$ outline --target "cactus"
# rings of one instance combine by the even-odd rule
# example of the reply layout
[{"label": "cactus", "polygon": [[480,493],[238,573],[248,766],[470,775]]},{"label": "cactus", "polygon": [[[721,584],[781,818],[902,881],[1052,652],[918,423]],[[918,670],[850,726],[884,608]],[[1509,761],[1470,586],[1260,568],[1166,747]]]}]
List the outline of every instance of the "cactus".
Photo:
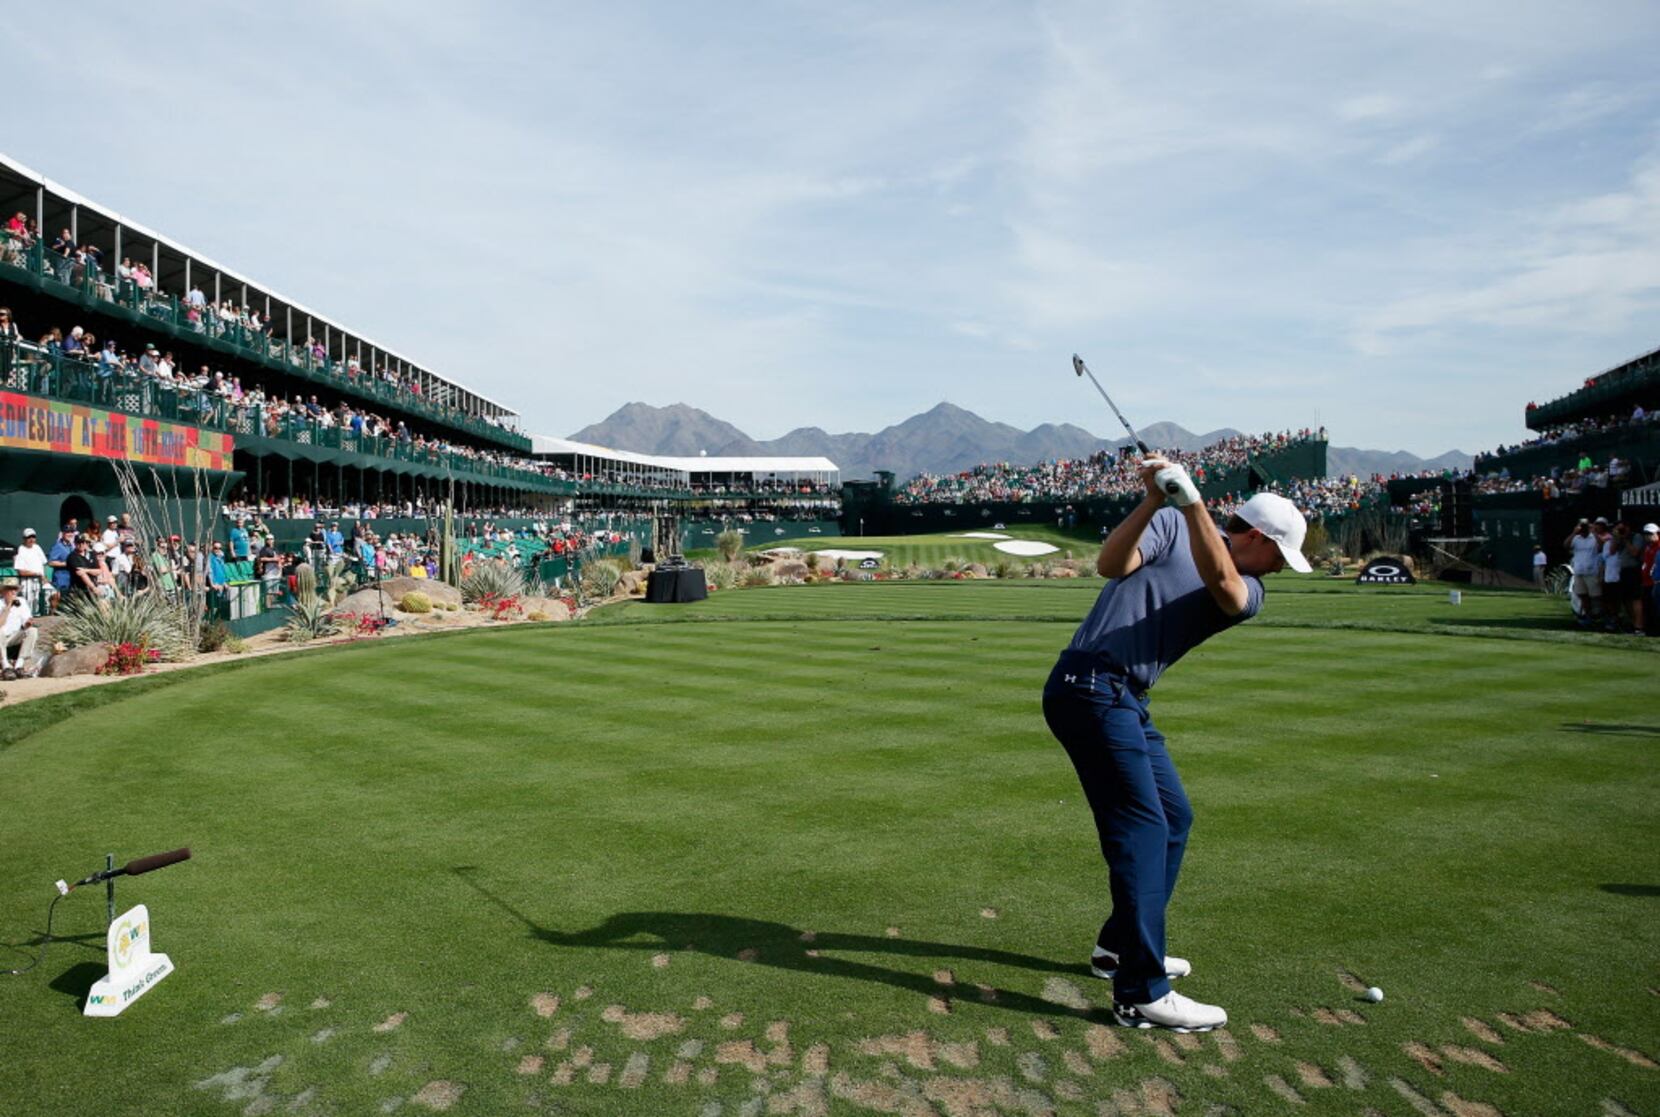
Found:
[{"label": "cactus", "polygon": [[318,582],[315,570],[310,563],[301,563],[295,568],[297,596],[303,599],[316,598]]},{"label": "cactus", "polygon": [[406,613],[419,614],[431,613],[433,606],[431,600],[428,595],[420,591],[410,591],[403,596],[398,603],[398,609]]}]

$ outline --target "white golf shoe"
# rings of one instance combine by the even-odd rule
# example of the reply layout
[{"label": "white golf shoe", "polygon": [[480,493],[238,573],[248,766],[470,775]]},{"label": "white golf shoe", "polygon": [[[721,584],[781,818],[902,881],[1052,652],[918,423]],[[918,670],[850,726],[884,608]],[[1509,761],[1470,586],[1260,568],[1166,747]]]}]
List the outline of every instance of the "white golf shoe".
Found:
[{"label": "white golf shoe", "polygon": [[1227,1024],[1227,1014],[1222,1008],[1197,1002],[1173,991],[1148,1004],[1132,1005],[1115,1003],[1113,1009],[1116,1022],[1121,1026],[1142,1029],[1158,1027],[1182,1033],[1208,1031]]},{"label": "white golf shoe", "polygon": [[[1111,980],[1115,975],[1118,964],[1118,956],[1096,945],[1092,950],[1091,963],[1091,971],[1093,975],[1103,979]],[[1172,956],[1165,956],[1164,961],[1167,978],[1174,979],[1188,976],[1193,971],[1189,960]]]}]

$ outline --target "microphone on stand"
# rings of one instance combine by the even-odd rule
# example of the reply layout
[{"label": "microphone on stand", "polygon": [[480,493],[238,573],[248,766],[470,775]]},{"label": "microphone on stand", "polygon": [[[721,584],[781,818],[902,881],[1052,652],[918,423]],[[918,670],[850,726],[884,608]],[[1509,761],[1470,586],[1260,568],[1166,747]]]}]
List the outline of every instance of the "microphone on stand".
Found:
[{"label": "microphone on stand", "polygon": [[123,875],[136,876],[180,862],[190,859],[192,855],[188,846],[131,860],[123,866],[99,871],[77,882],[71,887],[79,887],[104,881]]}]

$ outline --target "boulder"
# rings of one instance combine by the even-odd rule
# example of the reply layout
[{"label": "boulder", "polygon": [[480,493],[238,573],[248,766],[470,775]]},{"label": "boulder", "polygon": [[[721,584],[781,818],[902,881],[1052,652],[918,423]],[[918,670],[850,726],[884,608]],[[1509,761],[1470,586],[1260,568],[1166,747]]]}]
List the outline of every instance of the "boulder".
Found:
[{"label": "boulder", "polygon": [[984,564],[976,562],[971,562],[964,568],[966,572],[977,578],[985,578],[989,577],[989,573],[988,569]]},{"label": "boulder", "polygon": [[399,597],[386,588],[383,593],[373,588],[354,591],[336,604],[333,613],[380,614],[383,603],[386,614],[391,615],[394,611]]},{"label": "boulder", "polygon": [[643,592],[645,581],[644,575],[636,571],[625,571],[620,577],[616,592],[632,596]]},{"label": "boulder", "polygon": [[114,646],[107,643],[94,643],[52,655],[42,673],[42,677],[57,678],[79,675],[92,674],[107,661]]},{"label": "boulder", "polygon": [[400,600],[406,593],[414,591],[425,593],[433,603],[448,602],[457,605],[462,604],[462,596],[459,589],[437,579],[420,579],[404,576],[383,579],[382,586],[391,601]]},{"label": "boulder", "polygon": [[804,580],[811,571],[805,563],[797,559],[788,559],[775,564],[773,568],[774,576],[779,580]]},{"label": "boulder", "polygon": [[568,621],[571,617],[571,612],[563,601],[555,598],[535,597],[528,597],[523,600],[521,607],[525,615],[542,612],[551,621]]}]

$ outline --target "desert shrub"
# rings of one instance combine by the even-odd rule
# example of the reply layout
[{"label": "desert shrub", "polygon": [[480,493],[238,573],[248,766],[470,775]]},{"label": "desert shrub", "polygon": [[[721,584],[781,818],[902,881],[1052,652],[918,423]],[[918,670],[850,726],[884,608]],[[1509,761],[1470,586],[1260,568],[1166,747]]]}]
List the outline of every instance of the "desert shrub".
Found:
[{"label": "desert shrub", "polygon": [[242,638],[231,636],[224,643],[221,649],[229,654],[236,655],[245,654],[248,650],[248,645]]},{"label": "desert shrub", "polygon": [[1332,547],[1327,528],[1324,523],[1318,520],[1308,524],[1302,549],[1302,554],[1314,564],[1320,563]]},{"label": "desert shrub", "polygon": [[198,638],[198,651],[205,653],[209,653],[222,650],[232,637],[229,627],[225,622],[216,620],[203,625]]},{"label": "desert shrub", "polygon": [[1008,559],[999,559],[991,571],[997,579],[1006,579],[1017,576],[1018,571],[1016,563]]},{"label": "desert shrub", "polygon": [[336,634],[338,628],[328,609],[328,604],[317,595],[297,598],[289,608],[284,630],[284,639],[290,642],[301,643]]},{"label": "desert shrub", "polygon": [[733,562],[742,551],[744,546],[744,537],[739,531],[729,529],[720,533],[715,540],[716,549],[724,561]]},{"label": "desert shrub", "polygon": [[527,614],[527,620],[534,622],[545,622],[551,620],[551,617],[546,613],[540,610],[536,610]]},{"label": "desert shrub", "polygon": [[622,571],[616,562],[610,559],[597,559],[584,564],[581,573],[582,590],[587,597],[601,599],[609,598],[615,591],[622,576]]},{"label": "desert shrub", "polygon": [[772,585],[774,580],[772,571],[770,567],[758,567],[748,571],[743,575],[742,584],[745,588],[757,588]]},{"label": "desert shrub", "polygon": [[819,570],[821,560],[821,556],[816,552],[808,552],[804,557],[803,561],[809,570],[815,573]]},{"label": "desert shrub", "polygon": [[941,567],[942,572],[948,574],[952,574],[964,569],[967,564],[961,557],[952,556],[945,559]]},{"label": "desert shrub", "polygon": [[433,607],[430,597],[422,591],[410,591],[401,598],[396,607],[403,612],[415,614],[423,614],[431,612]]},{"label": "desert shrub", "polygon": [[520,571],[508,565],[492,562],[482,562],[475,565],[472,571],[462,579],[460,587],[464,602],[475,603],[487,597],[500,598],[521,596],[525,590],[524,577]]},{"label": "desert shrub", "polygon": [[60,614],[65,618],[56,638],[73,647],[97,643],[140,646],[159,652],[161,658],[171,660],[181,659],[191,651],[180,609],[159,594],[147,593],[100,601],[78,595],[68,598]]},{"label": "desert shrub", "polygon": [[728,590],[736,587],[739,581],[739,569],[730,562],[712,562],[704,566],[705,577],[708,585],[718,590]]}]

